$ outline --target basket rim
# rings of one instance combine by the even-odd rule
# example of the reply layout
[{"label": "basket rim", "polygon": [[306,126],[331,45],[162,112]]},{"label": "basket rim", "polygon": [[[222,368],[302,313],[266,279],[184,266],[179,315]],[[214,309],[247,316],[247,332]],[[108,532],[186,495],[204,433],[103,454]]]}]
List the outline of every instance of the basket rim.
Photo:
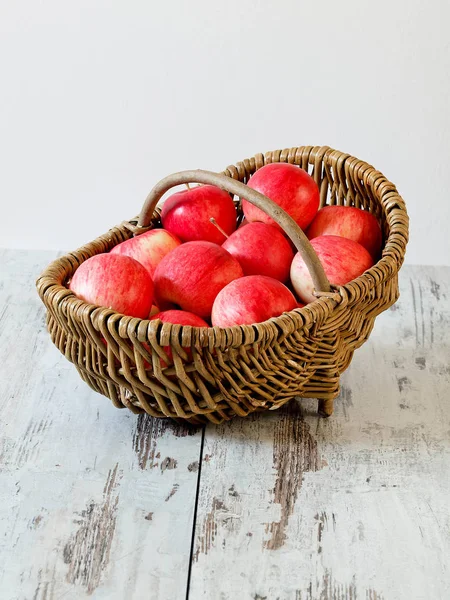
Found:
[{"label": "basket rim", "polygon": [[[301,308],[297,308],[266,321],[249,325],[236,325],[228,328],[182,326],[157,320],[141,319],[124,315],[113,310],[91,304],[80,299],[62,283],[68,278],[68,270],[74,272],[79,265],[93,255],[108,251],[130,233],[126,224],[114,227],[87,244],[56,259],[41,273],[36,283],[39,294],[48,309],[51,301],[59,302],[64,315],[82,312],[85,317],[89,314],[95,329],[99,331],[99,322],[115,315],[115,320],[120,319],[118,326],[122,338],[136,337],[141,343],[149,337],[157,338],[161,346],[170,345],[170,340],[183,338],[183,346],[197,345],[223,349],[257,342],[264,338],[285,336],[300,328],[322,323],[337,306],[342,307],[362,302],[366,293],[396,274],[403,262],[408,238],[408,217],[405,205],[395,186],[384,175],[369,164],[349,154],[324,146],[301,146],[259,154],[230,166],[221,173],[236,179],[247,179],[248,175],[268,162],[290,162],[304,168],[313,165],[315,169],[314,176],[318,185],[326,179],[320,179],[322,169],[316,168],[324,162],[331,167],[336,178],[344,177],[344,184],[347,188],[346,178],[352,173],[363,187],[370,189],[385,217],[389,230],[380,259],[360,276],[343,286],[333,286],[334,293],[329,297],[321,297]],[[153,214],[153,224],[159,218],[159,209]],[[120,239],[111,246],[111,241],[116,236]]]}]

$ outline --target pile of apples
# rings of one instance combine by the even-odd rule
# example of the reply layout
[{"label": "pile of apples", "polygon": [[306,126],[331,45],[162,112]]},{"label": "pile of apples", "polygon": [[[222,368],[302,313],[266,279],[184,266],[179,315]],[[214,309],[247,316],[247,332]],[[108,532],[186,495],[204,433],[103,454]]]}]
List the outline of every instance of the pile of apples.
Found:
[{"label": "pile of apples", "polygon": [[[228,193],[212,185],[202,185],[175,193],[164,203],[161,213],[162,228],[151,230],[115,246],[110,252],[94,256],[81,264],[70,281],[70,289],[80,298],[92,304],[103,306],[128,316],[199,327],[219,326],[224,327],[262,322],[315,300],[312,279],[300,254],[296,252],[278,224],[258,208],[243,199],[242,208],[245,219],[238,227],[236,206]],[[319,190],[313,178],[296,166],[284,163],[273,163],[260,168],[249,180],[248,186],[262,193],[283,208],[307,234],[331,284],[343,285],[356,278],[373,265],[380,255],[382,239],[379,223],[371,213],[354,207],[328,206],[319,210]]]}]

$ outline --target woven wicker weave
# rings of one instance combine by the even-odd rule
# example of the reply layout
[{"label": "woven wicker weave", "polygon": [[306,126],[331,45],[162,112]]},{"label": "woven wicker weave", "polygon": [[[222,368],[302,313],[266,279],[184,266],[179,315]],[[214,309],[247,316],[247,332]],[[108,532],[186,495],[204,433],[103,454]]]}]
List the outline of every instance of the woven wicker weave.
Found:
[{"label": "woven wicker weave", "polygon": [[[201,329],[128,317],[81,301],[68,289],[67,283],[79,265],[93,255],[108,251],[123,240],[147,230],[148,211],[151,210],[151,228],[159,222],[159,209],[153,210],[153,205],[164,190],[175,182],[192,180],[193,172],[162,181],[150,194],[139,221],[126,222],[79,249],[56,260],[42,273],[37,282],[38,291],[47,309],[47,326],[53,342],[68,359],[75,364],[81,376],[93,389],[110,398],[115,406],[128,408],[136,413],[144,411],[155,417],[169,417],[195,423],[218,423],[236,416],[245,416],[257,410],[276,409],[294,397],[317,397],[321,414],[329,416],[333,409],[333,399],[338,395],[340,374],[348,367],[354,351],[369,337],[376,316],[393,304],[398,297],[398,271],[403,261],[408,235],[408,219],[404,203],[393,184],[371,166],[353,157],[326,147],[299,147],[257,155],[225,170],[222,187],[234,192],[232,179],[245,183],[255,170],[270,162],[289,162],[311,172],[320,189],[321,203],[355,206],[372,211],[380,221],[385,240],[382,258],[359,278],[342,287],[326,290],[327,283],[307,242],[307,257],[316,287],[325,291],[315,302],[263,323],[247,326]],[[170,362],[164,350],[169,345],[171,349],[174,363],[166,368],[160,366]],[[208,181],[207,172],[194,172],[200,183]]]}]

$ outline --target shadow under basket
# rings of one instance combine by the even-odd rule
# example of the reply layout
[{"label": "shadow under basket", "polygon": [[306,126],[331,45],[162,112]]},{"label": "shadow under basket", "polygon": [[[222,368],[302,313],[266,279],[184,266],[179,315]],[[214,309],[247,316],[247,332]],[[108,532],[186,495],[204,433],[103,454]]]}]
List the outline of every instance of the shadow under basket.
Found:
[{"label": "shadow under basket", "polygon": [[[116,407],[126,407],[135,413],[145,412],[154,417],[167,417],[195,424],[211,422],[217,424],[237,416],[244,417],[255,411],[277,409],[294,397],[311,397],[319,399],[319,412],[326,417],[333,413],[333,399],[338,395],[340,374],[349,366],[354,350],[367,341],[376,317],[398,299],[398,271],[403,262],[408,236],[408,218],[404,203],[393,184],[370,165],[350,155],[325,147],[299,147],[259,154],[229,167],[221,175],[197,170],[172,175],[158,183],[149,195],[139,218],[114,228],[87,245],[58,259],[48,266],[36,282],[39,294],[47,309],[47,326],[53,342],[67,359],[74,363],[82,378],[96,391],[110,398]],[[89,304],[77,298],[68,288],[68,282],[80,264],[92,256],[111,250],[114,246],[159,224],[159,210],[155,208],[160,197],[174,185],[187,182],[212,183],[233,194],[239,207],[239,197],[244,197],[264,210],[279,222],[303,256],[313,278],[318,297],[314,302],[265,322],[247,326],[196,328],[128,317],[111,310]],[[252,174],[267,163],[288,162],[308,171],[319,185],[321,205],[341,205],[358,207],[373,213],[380,222],[384,241],[382,255],[377,263],[354,281],[342,287],[330,287],[315,253],[305,236],[291,218],[272,202],[245,185]],[[172,362],[166,355],[167,346],[171,348]]]}]

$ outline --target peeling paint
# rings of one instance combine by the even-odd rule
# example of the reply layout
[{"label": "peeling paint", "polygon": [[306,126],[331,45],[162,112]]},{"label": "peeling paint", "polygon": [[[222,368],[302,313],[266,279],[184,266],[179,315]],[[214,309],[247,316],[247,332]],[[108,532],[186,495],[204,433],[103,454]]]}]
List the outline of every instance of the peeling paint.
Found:
[{"label": "peeling paint", "polygon": [[165,502],[169,501],[175,494],[177,491],[179,487],[179,484],[175,484],[172,488],[165,500]]},{"label": "peeling paint", "polygon": [[23,437],[18,444],[13,459],[14,466],[18,468],[38,456],[42,437],[47,429],[51,426],[53,420],[45,418],[36,422],[30,421]]},{"label": "peeling paint", "polygon": [[415,359],[415,363],[419,368],[421,370],[425,369],[426,365],[426,358],[422,356],[423,357],[416,357]]},{"label": "peeling paint", "polygon": [[413,309],[414,316],[415,332],[416,345],[418,346],[419,344],[419,332],[417,314],[416,297],[414,284],[411,278],[410,280],[411,292],[412,297]]},{"label": "peeling paint", "polygon": [[371,588],[367,588],[363,592],[360,588],[357,592],[356,579],[355,575],[349,583],[340,583],[335,581],[330,570],[326,568],[324,574],[319,578],[311,582],[305,590],[296,590],[295,600],[357,600],[363,598],[361,591],[366,600],[384,600],[384,597]]},{"label": "peeling paint", "polygon": [[321,460],[318,454],[317,442],[312,437],[309,426],[303,419],[301,409],[298,403],[290,402],[284,407],[280,418],[275,422],[273,441],[273,465],[277,472],[275,485],[273,490],[274,502],[281,505],[281,517],[280,521],[268,524],[268,531],[271,535],[270,539],[264,542],[264,547],[269,550],[276,550],[282,546],[286,538],[285,530],[290,516],[293,512],[302,483],[303,473],[309,471],[318,471],[321,467]]},{"label": "peeling paint", "polygon": [[42,521],[43,517],[41,514],[39,514],[33,518],[29,526],[30,529],[38,529]]},{"label": "peeling paint", "polygon": [[433,280],[430,280],[430,290],[432,294],[438,302],[440,299],[440,288],[441,288],[440,284],[439,284]]},{"label": "peeling paint", "polygon": [[217,535],[218,528],[217,521],[217,513],[220,512],[229,512],[228,511],[223,502],[216,498],[213,498],[211,509],[207,514],[203,525],[202,532],[198,540],[197,549],[193,557],[195,561],[198,561],[199,555],[201,553],[207,555],[212,546]]},{"label": "peeling paint", "polygon": [[177,461],[174,459],[170,457],[166,457],[161,463],[161,471],[176,469],[177,467]]},{"label": "peeling paint", "polygon": [[404,390],[409,388],[411,385],[411,381],[408,377],[404,376],[402,377],[397,377],[397,383],[399,392],[403,392]]},{"label": "peeling paint", "polygon": [[[326,513],[322,511],[319,515],[317,512],[314,518],[317,522],[317,531],[318,551],[319,555],[322,551],[322,541],[324,530],[328,530],[329,527],[328,522],[328,517]],[[336,521],[334,513],[332,513],[332,528],[334,533],[336,526]]]},{"label": "peeling paint", "polygon": [[196,434],[198,430],[188,425],[184,425],[168,419],[159,419],[153,418],[146,414],[140,414],[136,421],[136,426],[133,437],[133,447],[138,459],[139,467],[143,470],[157,466],[154,460],[160,458],[160,454],[157,450],[157,440],[164,435],[169,434],[178,437],[192,436]]},{"label": "peeling paint", "polygon": [[230,496],[237,498],[239,498],[239,493],[236,491],[234,483],[229,489],[228,492]]},{"label": "peeling paint", "polygon": [[92,594],[99,585],[105,570],[109,562],[111,547],[114,537],[119,496],[117,490],[121,476],[116,463],[115,469],[109,471],[103,492],[103,500],[99,505],[91,501],[85,510],[81,512],[79,521],[80,525],[78,530],[65,545],[63,552],[63,559],[69,568],[66,578],[68,582],[86,588],[88,594]]},{"label": "peeling paint", "polygon": [[43,569],[39,569],[38,574],[38,583],[34,592],[33,600],[55,600],[56,568],[55,564],[51,569],[47,566]]},{"label": "peeling paint", "polygon": [[340,393],[339,397],[336,400],[336,404],[341,407],[344,414],[345,419],[348,420],[351,411],[350,410],[353,406],[352,390],[348,387],[341,384]]}]

